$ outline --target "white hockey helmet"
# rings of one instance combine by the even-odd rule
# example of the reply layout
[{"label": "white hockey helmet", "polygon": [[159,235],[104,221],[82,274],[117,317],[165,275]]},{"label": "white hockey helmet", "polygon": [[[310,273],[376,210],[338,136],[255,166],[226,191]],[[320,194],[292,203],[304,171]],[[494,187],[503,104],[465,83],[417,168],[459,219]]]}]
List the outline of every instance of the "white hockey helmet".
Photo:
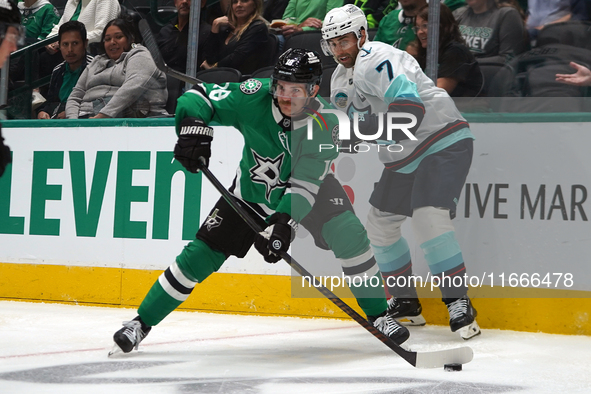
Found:
[{"label": "white hockey helmet", "polygon": [[322,31],[322,38],[326,40],[337,37],[353,32],[357,38],[361,38],[361,29],[364,28],[367,34],[368,29],[368,25],[366,17],[363,11],[358,7],[352,4],[346,4],[348,5],[333,9],[326,14],[321,31]]}]

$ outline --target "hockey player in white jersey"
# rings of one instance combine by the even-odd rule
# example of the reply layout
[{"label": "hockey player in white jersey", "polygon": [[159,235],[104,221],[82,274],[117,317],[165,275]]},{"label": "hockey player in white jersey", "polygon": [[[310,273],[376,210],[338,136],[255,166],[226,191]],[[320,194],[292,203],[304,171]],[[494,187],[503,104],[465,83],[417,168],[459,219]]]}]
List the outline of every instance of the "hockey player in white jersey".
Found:
[{"label": "hockey player in white jersey", "polygon": [[[339,64],[331,78],[331,100],[336,107],[346,112],[361,133],[392,144],[396,143],[404,149],[379,149],[379,158],[385,167],[370,199],[371,206],[366,227],[378,264],[392,297],[389,301],[389,312],[412,325],[424,325],[425,321],[414,283],[410,280],[412,269],[409,246],[401,232],[401,224],[410,216],[415,239],[423,251],[432,274],[440,278],[442,299],[449,311],[451,330],[468,339],[481,333],[476,320],[476,311],[467,295],[466,272],[464,262],[451,220],[455,215],[457,202],[466,179],[472,159],[474,138],[466,122],[445,90],[437,87],[422,71],[419,65],[411,55],[380,42],[370,42],[367,37],[367,21],[363,12],[353,4],[330,10],[325,17],[322,29],[322,45],[327,55],[332,55]],[[394,117],[396,124],[407,123],[406,129],[394,130],[390,136],[386,134],[386,118],[389,113],[400,114]],[[341,147],[354,153],[357,147],[351,139],[349,145]]]}]

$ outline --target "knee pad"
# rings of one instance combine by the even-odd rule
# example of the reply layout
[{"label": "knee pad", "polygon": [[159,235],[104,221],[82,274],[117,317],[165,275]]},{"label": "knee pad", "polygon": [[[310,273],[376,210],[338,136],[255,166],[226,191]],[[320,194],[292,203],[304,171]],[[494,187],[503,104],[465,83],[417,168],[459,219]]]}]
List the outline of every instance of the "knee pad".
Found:
[{"label": "knee pad", "polygon": [[372,245],[383,247],[391,245],[397,242],[401,237],[401,227],[406,217],[406,216],[381,211],[374,207],[371,207],[368,216],[366,227],[368,237]]},{"label": "knee pad", "polygon": [[329,249],[332,250],[336,258],[341,259],[346,259],[353,258],[369,250],[369,242],[367,238],[366,230],[363,226],[358,218],[351,211],[347,211],[330,220],[323,225],[321,234]]},{"label": "knee pad", "polygon": [[428,241],[438,237],[446,233],[455,231],[451,220],[448,208],[438,208],[430,206],[415,209],[413,212],[412,221],[412,225],[415,238],[417,244],[421,245]]}]

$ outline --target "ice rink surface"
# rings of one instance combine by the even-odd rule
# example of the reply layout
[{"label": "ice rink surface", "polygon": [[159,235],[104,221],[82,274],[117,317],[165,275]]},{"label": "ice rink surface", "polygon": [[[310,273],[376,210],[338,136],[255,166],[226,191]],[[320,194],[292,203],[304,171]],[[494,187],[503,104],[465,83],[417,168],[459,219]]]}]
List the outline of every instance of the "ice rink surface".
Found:
[{"label": "ice rink surface", "polygon": [[112,346],[112,334],[121,327],[121,322],[137,316],[134,310],[127,309],[0,301],[0,394],[54,393],[59,394],[108,394],[279,393],[283,394],[302,393],[455,393],[591,393],[591,337],[568,336],[493,330],[484,330],[482,335],[465,342],[444,326],[411,327],[411,337],[404,346],[416,351],[440,349],[468,345],[474,349],[475,358],[459,372],[446,372],[442,369],[415,369],[353,321],[213,314],[189,312],[174,312],[152,331],[140,347],[140,351],[114,358],[106,357]]}]

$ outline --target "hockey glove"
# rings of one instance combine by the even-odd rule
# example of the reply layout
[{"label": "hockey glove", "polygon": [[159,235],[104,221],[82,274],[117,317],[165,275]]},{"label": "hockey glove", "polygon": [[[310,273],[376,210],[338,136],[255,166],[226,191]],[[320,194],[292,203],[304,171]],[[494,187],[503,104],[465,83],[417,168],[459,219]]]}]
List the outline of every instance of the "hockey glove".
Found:
[{"label": "hockey glove", "polygon": [[291,218],[289,214],[283,213],[274,213],[269,220],[270,226],[263,232],[256,235],[255,242],[255,247],[268,263],[275,263],[282,259],[278,252],[286,252],[289,248],[290,243],[294,240],[298,224]]},{"label": "hockey glove", "polygon": [[4,140],[2,136],[0,130],[0,176],[2,176],[5,170],[6,166],[10,163],[11,163],[11,155],[10,148],[3,143]]},{"label": "hockey glove", "polygon": [[174,149],[174,157],[182,164],[184,168],[193,173],[198,173],[201,165],[208,167],[211,154],[211,142],[213,138],[213,128],[205,124],[202,120],[193,117],[189,117],[182,120],[178,140]]}]

